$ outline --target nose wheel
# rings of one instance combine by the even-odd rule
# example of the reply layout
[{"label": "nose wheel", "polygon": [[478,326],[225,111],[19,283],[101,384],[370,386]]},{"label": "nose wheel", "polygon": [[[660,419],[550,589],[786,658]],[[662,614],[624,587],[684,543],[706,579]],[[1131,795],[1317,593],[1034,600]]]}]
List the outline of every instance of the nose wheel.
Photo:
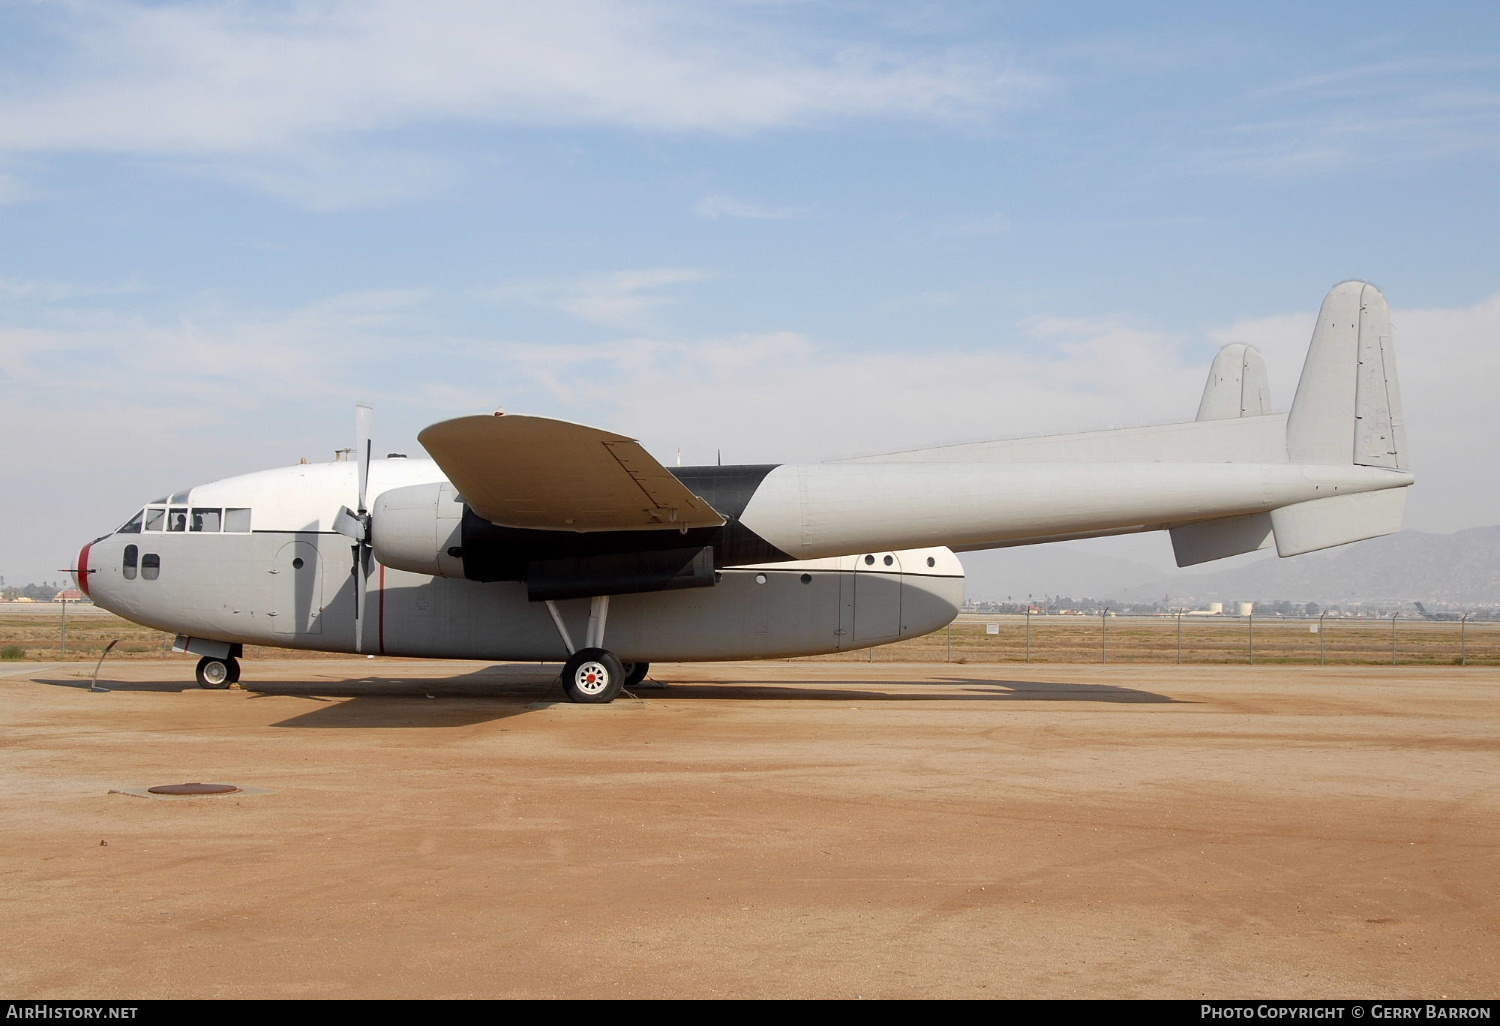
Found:
[{"label": "nose wheel", "polygon": [[206,689],[226,689],[240,680],[240,666],[238,660],[231,656],[229,657],[203,657],[197,664],[195,675],[200,687]]}]

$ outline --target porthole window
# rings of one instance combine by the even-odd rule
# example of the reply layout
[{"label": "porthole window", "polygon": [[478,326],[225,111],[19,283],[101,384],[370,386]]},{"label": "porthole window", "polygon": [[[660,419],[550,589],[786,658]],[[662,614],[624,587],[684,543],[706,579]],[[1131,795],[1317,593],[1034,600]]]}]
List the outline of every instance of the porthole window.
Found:
[{"label": "porthole window", "polygon": [[875,562],[875,557],[872,555],[866,555],[864,558],[864,562],[868,565],[873,565]]},{"label": "porthole window", "polygon": [[766,575],[762,573],[758,573],[755,577],[755,582],[760,585],[766,584],[768,579]]},{"label": "porthole window", "polygon": [[812,575],[808,573],[803,573],[800,577],[801,583],[806,584],[810,584],[812,581]]},{"label": "porthole window", "polygon": [[893,565],[894,561],[893,557],[889,555],[884,557],[883,561],[886,566],[890,566]]},{"label": "porthole window", "polygon": [[137,571],[139,555],[139,548],[135,545],[127,545],[124,549],[122,567],[122,574],[125,580],[134,580],[137,576]]},{"label": "porthole window", "polygon": [[146,553],[141,558],[140,574],[143,580],[157,580],[160,572],[160,558],[158,553]]},{"label": "porthole window", "polygon": [[295,557],[292,561],[292,568],[300,570],[304,565],[304,560],[300,557]]},{"label": "porthole window", "polygon": [[935,567],[936,561],[934,557],[928,556],[926,562],[929,567]]}]

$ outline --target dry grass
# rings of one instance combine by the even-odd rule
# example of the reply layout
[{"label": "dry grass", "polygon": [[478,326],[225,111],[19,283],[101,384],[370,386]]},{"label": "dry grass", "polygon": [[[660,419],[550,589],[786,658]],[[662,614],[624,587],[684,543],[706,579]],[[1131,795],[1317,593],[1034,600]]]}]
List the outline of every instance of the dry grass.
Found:
[{"label": "dry grass", "polygon": [[[1032,617],[1029,630],[1024,617],[966,616],[933,635],[876,648],[807,658],[824,661],[1002,663],[1139,663],[1250,664],[1252,623],[1255,664],[1388,665],[1392,664],[1391,620],[1325,620],[1320,634],[1308,631],[1315,621],[1272,618],[1183,618],[1180,630],[1176,617],[1113,617],[1105,619],[1073,616]],[[131,623],[99,609],[69,609],[64,643],[59,606],[19,614],[0,611],[0,659],[44,662],[96,660],[110,640],[120,639],[109,659],[158,659],[169,655],[173,636]],[[1500,622],[1468,623],[1397,620],[1395,635],[1395,661],[1401,665],[1456,665],[1465,657],[1468,665],[1500,665]],[[250,645],[245,658],[322,658],[322,653]],[[986,623],[999,623],[999,634],[987,634]]]}]

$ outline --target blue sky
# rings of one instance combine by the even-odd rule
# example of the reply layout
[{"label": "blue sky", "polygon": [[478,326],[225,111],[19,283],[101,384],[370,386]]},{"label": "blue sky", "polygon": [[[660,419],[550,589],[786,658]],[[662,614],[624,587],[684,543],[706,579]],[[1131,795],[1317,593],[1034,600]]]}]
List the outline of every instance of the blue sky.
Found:
[{"label": "blue sky", "polygon": [[409,452],[427,422],[498,406],[599,424],[638,436],[662,458],[694,462],[816,459],[907,444],[1191,418],[1212,351],[1236,339],[1261,345],[1285,409],[1322,293],[1350,276],[1375,281],[1391,298],[1419,479],[1407,525],[1442,532],[1492,522],[1500,490],[1488,438],[1500,361],[1500,253],[1495,182],[1500,155],[1500,8],[1493,4],[738,3],[0,3],[0,393],[8,418],[0,470],[0,573],[10,582],[45,579],[146,498],[192,483],[329,454],[350,440],[354,400],[376,404],[378,447]]}]

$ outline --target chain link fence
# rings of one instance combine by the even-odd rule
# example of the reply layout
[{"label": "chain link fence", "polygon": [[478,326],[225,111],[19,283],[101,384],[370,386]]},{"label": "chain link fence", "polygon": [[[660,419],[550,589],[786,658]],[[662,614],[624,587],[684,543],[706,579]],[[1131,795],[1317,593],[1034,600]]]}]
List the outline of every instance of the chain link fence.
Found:
[{"label": "chain link fence", "polygon": [[811,658],[887,662],[1164,664],[1319,665],[1419,665],[1500,666],[1500,621],[1430,620],[1404,616],[1378,618],[1157,615],[1144,616],[964,614],[946,629],[925,637],[870,649]]}]

